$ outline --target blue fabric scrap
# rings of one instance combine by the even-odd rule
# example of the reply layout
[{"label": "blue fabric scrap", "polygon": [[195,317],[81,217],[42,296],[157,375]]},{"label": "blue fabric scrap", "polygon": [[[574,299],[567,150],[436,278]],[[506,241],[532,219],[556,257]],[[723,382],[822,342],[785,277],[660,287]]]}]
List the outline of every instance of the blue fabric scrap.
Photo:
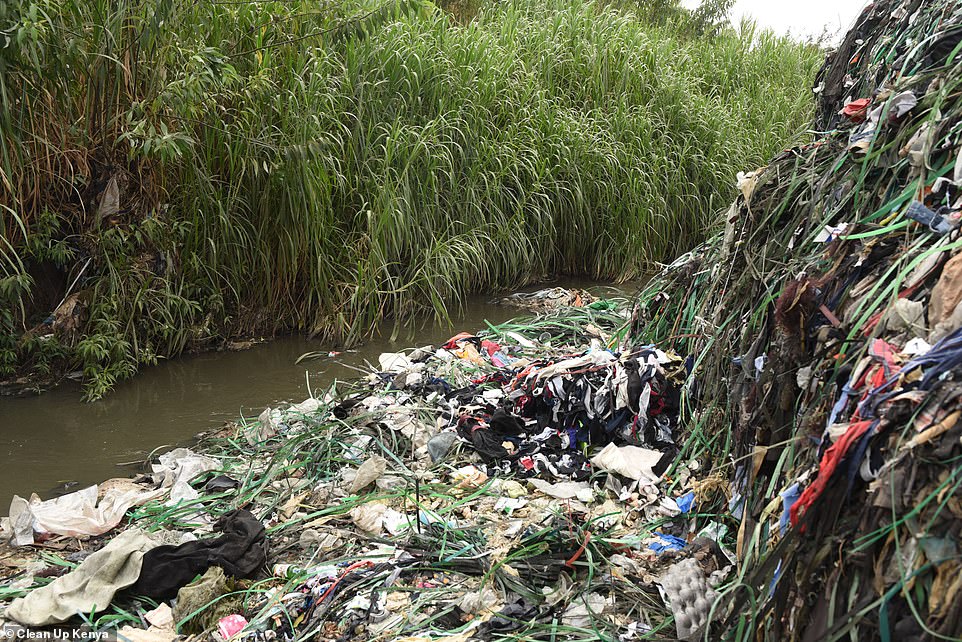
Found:
[{"label": "blue fabric scrap", "polygon": [[647,547],[659,554],[667,551],[681,551],[687,544],[687,540],[672,535],[655,532],[654,535],[658,537],[660,541],[653,542]]},{"label": "blue fabric scrap", "polygon": [[695,501],[695,497],[694,492],[690,492],[676,499],[676,503],[679,509],[683,513],[688,513],[694,505]]},{"label": "blue fabric scrap", "polygon": [[790,523],[790,512],[791,508],[798,500],[802,492],[798,483],[794,483],[783,491],[780,494],[783,504],[783,512],[780,519],[779,526],[781,535],[785,535],[788,530]]},{"label": "blue fabric scrap", "polygon": [[939,213],[933,211],[918,201],[913,201],[908,207],[905,212],[906,217],[928,227],[932,231],[941,234],[947,234],[953,227],[946,218]]}]

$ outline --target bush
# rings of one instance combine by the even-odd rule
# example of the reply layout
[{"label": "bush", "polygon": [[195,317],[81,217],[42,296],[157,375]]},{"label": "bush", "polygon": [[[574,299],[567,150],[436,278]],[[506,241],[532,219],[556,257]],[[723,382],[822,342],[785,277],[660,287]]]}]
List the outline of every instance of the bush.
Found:
[{"label": "bush", "polygon": [[[545,274],[575,273],[606,279],[630,279],[704,237],[719,206],[731,198],[735,171],[759,164],[787,143],[810,117],[810,80],[822,55],[817,49],[749,30],[695,35],[688,20],[651,24],[633,11],[570,0],[515,0],[481,5],[473,20],[459,23],[430,3],[348,4],[323,7],[305,2],[184,3],[167,0],[17,0],[0,8],[4,47],[0,49],[0,198],[4,308],[0,361],[8,372],[35,373],[27,336],[56,334],[66,368],[84,370],[89,396],[97,396],[144,363],[240,335],[297,329],[348,342],[364,337],[384,316],[401,317],[429,310],[441,314],[466,293],[505,288]],[[71,324],[53,313],[70,300]]]}]

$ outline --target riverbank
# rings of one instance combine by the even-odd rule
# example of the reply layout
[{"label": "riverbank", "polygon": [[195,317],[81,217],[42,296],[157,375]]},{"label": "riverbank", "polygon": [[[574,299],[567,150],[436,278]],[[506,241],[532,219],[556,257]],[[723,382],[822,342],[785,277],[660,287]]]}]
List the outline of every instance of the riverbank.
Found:
[{"label": "riverbank", "polygon": [[818,48],[752,30],[702,29],[685,19],[652,21],[632,7],[564,0],[481,2],[475,17],[464,25],[430,2],[346,0],[319,12],[314,1],[182,3],[141,0],[67,0],[38,10],[34,2],[19,0],[0,5],[0,32],[14,34],[0,49],[0,377],[34,387],[77,371],[88,399],[98,399],[143,368],[185,352],[208,351],[252,337],[298,332],[349,346],[365,339],[388,317],[401,323],[429,312],[442,317],[472,294],[508,290],[545,276],[576,275],[607,281],[631,280],[701,239],[713,224],[717,205],[733,196],[730,177],[746,163],[760,163],[795,137],[811,116],[809,85],[822,53]]}]

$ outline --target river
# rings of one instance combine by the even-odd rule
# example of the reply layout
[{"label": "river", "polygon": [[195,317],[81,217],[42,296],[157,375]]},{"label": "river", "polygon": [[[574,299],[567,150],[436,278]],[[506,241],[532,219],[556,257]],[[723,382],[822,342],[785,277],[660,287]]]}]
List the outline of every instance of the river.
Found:
[{"label": "river", "polygon": [[[196,434],[219,427],[242,416],[255,416],[266,406],[285,401],[299,402],[309,396],[308,383],[315,393],[337,380],[356,378],[367,362],[376,364],[378,354],[418,345],[441,343],[460,330],[476,331],[484,327],[485,321],[496,324],[525,314],[516,308],[490,303],[491,297],[471,297],[449,324],[433,321],[409,325],[399,333],[390,327],[357,349],[296,364],[298,357],[307,352],[329,352],[330,346],[298,336],[284,337],[237,352],[217,352],[185,356],[144,369],[132,379],[121,383],[104,399],[91,403],[81,403],[79,385],[71,382],[38,396],[16,398],[0,397],[0,449],[5,463],[0,469],[0,514],[4,514],[14,493],[27,497],[33,491],[46,498],[114,477],[125,477],[139,470],[150,452],[189,442]],[[560,285],[586,288],[598,295],[632,292],[637,285],[611,288],[602,284],[567,280]],[[530,287],[527,291],[559,284],[553,283]]]}]

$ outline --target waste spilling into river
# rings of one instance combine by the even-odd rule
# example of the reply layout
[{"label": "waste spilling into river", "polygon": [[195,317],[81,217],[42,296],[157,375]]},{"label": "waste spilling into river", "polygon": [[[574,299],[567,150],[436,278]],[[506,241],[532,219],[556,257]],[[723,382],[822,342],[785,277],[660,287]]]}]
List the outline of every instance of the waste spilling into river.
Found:
[{"label": "waste spilling into river", "polygon": [[83,621],[93,630],[113,628],[133,642],[165,642],[183,634],[218,640],[541,640],[726,639],[730,640],[957,639],[962,635],[962,268],[961,13],[952,2],[887,2],[872,3],[822,70],[816,87],[819,139],[775,157],[766,167],[739,177],[740,196],[726,214],[724,230],[665,269],[634,301],[587,300],[558,293],[522,302],[540,316],[454,336],[444,344],[382,354],[365,377],[324,390],[298,405],[270,409],[195,446],[164,453],[140,479],[117,480],[51,501],[15,499],[5,526],[4,619],[32,627]]},{"label": "waste spilling into river", "polygon": [[693,386],[692,360],[653,348],[614,350],[631,322],[627,302],[600,300],[581,307],[567,307],[523,324],[503,324],[476,335],[461,333],[443,345],[382,354],[368,378],[344,384],[294,406],[266,410],[257,419],[190,449],[179,448],[160,456],[149,473],[135,480],[116,480],[49,501],[14,499],[8,526],[21,555],[4,563],[21,571],[7,582],[5,596],[24,595],[7,606],[6,618],[28,626],[50,626],[79,615],[96,628],[111,623],[130,641],[173,639],[175,631],[278,638],[491,639],[507,635],[590,635],[599,630],[630,639],[668,624],[654,615],[666,599],[678,613],[677,623],[693,633],[706,621],[713,588],[735,561],[723,543],[726,526],[707,520],[695,527],[698,502],[725,491],[723,481],[703,475],[697,460],[666,475],[675,458],[682,388]]}]

